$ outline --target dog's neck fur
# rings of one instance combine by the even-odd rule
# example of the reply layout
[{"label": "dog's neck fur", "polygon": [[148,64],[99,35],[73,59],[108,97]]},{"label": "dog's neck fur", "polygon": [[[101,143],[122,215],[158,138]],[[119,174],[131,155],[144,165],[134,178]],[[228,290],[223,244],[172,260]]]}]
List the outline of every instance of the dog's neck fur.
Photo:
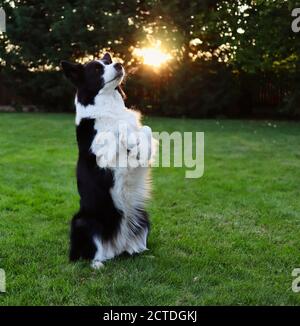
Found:
[{"label": "dog's neck fur", "polygon": [[126,109],[124,101],[121,95],[118,90],[114,89],[102,89],[97,95],[94,100],[94,104],[90,104],[85,106],[78,102],[77,94],[75,98],[76,116],[76,125],[79,125],[81,120],[85,118],[96,119],[105,117],[109,118],[110,117],[112,118],[119,114],[122,114]]}]

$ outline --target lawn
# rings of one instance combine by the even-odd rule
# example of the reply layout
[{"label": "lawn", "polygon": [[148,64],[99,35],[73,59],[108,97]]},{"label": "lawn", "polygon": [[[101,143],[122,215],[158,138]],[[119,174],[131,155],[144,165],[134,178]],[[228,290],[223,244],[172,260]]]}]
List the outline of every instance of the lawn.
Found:
[{"label": "lawn", "polygon": [[7,292],[0,295],[0,305],[218,305],[222,304],[241,305],[256,305],[265,304],[300,305],[300,295],[292,292],[292,270],[300,265],[300,124],[291,122],[190,120],[159,118],[149,118],[145,121],[156,131],[205,131],[205,173],[201,179],[184,179],[185,170],[176,168],[154,168],[153,173],[153,198],[149,205],[152,223],[148,252],[134,257],[121,257],[106,263],[104,269],[93,271],[86,262],[71,264],[67,260],[69,223],[73,213],[78,209],[78,199],[75,176],[75,165],[77,154],[73,116],[56,114],[0,114],[0,267],[6,270]]}]

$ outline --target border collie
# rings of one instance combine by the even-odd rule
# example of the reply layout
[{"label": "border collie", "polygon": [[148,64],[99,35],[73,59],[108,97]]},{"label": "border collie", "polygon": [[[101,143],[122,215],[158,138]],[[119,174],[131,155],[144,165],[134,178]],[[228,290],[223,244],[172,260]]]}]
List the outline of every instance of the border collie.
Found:
[{"label": "border collie", "polygon": [[[80,208],[73,218],[71,224],[69,257],[72,262],[81,259],[87,259],[92,261],[91,266],[96,269],[102,267],[104,261],[126,252],[130,254],[139,253],[147,249],[147,238],[149,230],[149,219],[145,207],[146,200],[149,196],[149,163],[154,155],[155,145],[150,128],[140,124],[140,114],[125,107],[121,86],[126,71],[120,63],[113,63],[110,54],[106,53],[101,60],[92,61],[84,65],[63,61],[61,65],[65,75],[78,89],[75,97],[76,115],[76,132],[79,154],[77,165],[77,185],[80,198]],[[120,165],[120,159],[122,155],[126,158],[127,166]],[[129,164],[129,159],[133,159],[137,164]]]}]

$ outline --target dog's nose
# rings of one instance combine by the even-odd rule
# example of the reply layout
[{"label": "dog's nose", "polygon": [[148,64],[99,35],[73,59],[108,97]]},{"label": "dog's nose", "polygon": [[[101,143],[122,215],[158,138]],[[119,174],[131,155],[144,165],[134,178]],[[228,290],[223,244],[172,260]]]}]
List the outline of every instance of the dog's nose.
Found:
[{"label": "dog's nose", "polygon": [[114,67],[116,70],[117,71],[119,72],[122,71],[122,64],[120,63],[116,63],[115,62]]}]

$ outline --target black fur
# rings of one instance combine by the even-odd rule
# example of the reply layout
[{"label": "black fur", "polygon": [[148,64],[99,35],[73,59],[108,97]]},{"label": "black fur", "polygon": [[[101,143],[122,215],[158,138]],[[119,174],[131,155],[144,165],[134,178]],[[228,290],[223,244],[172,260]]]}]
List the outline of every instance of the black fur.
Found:
[{"label": "black fur", "polygon": [[95,134],[93,119],[83,119],[80,124],[76,129],[77,139],[79,150],[79,156],[77,166],[77,184],[80,197],[80,211],[75,215],[71,224],[71,241],[70,260],[75,260],[80,258],[89,259],[93,259],[96,249],[93,240],[94,235],[101,235],[102,240],[108,240],[113,238],[118,231],[122,215],[120,211],[115,207],[109,191],[113,185],[113,175],[110,169],[101,169],[97,164],[95,155],[89,150]]},{"label": "black fur", "polygon": [[84,104],[82,105],[87,106],[89,104],[93,105],[94,103],[94,99],[95,97],[104,85],[104,81],[103,78],[99,78],[99,76],[103,75],[104,71],[104,66],[98,62],[97,61],[93,61],[85,65],[84,74],[84,78],[85,82],[81,84],[79,88],[78,89],[77,96],[79,103]]}]

